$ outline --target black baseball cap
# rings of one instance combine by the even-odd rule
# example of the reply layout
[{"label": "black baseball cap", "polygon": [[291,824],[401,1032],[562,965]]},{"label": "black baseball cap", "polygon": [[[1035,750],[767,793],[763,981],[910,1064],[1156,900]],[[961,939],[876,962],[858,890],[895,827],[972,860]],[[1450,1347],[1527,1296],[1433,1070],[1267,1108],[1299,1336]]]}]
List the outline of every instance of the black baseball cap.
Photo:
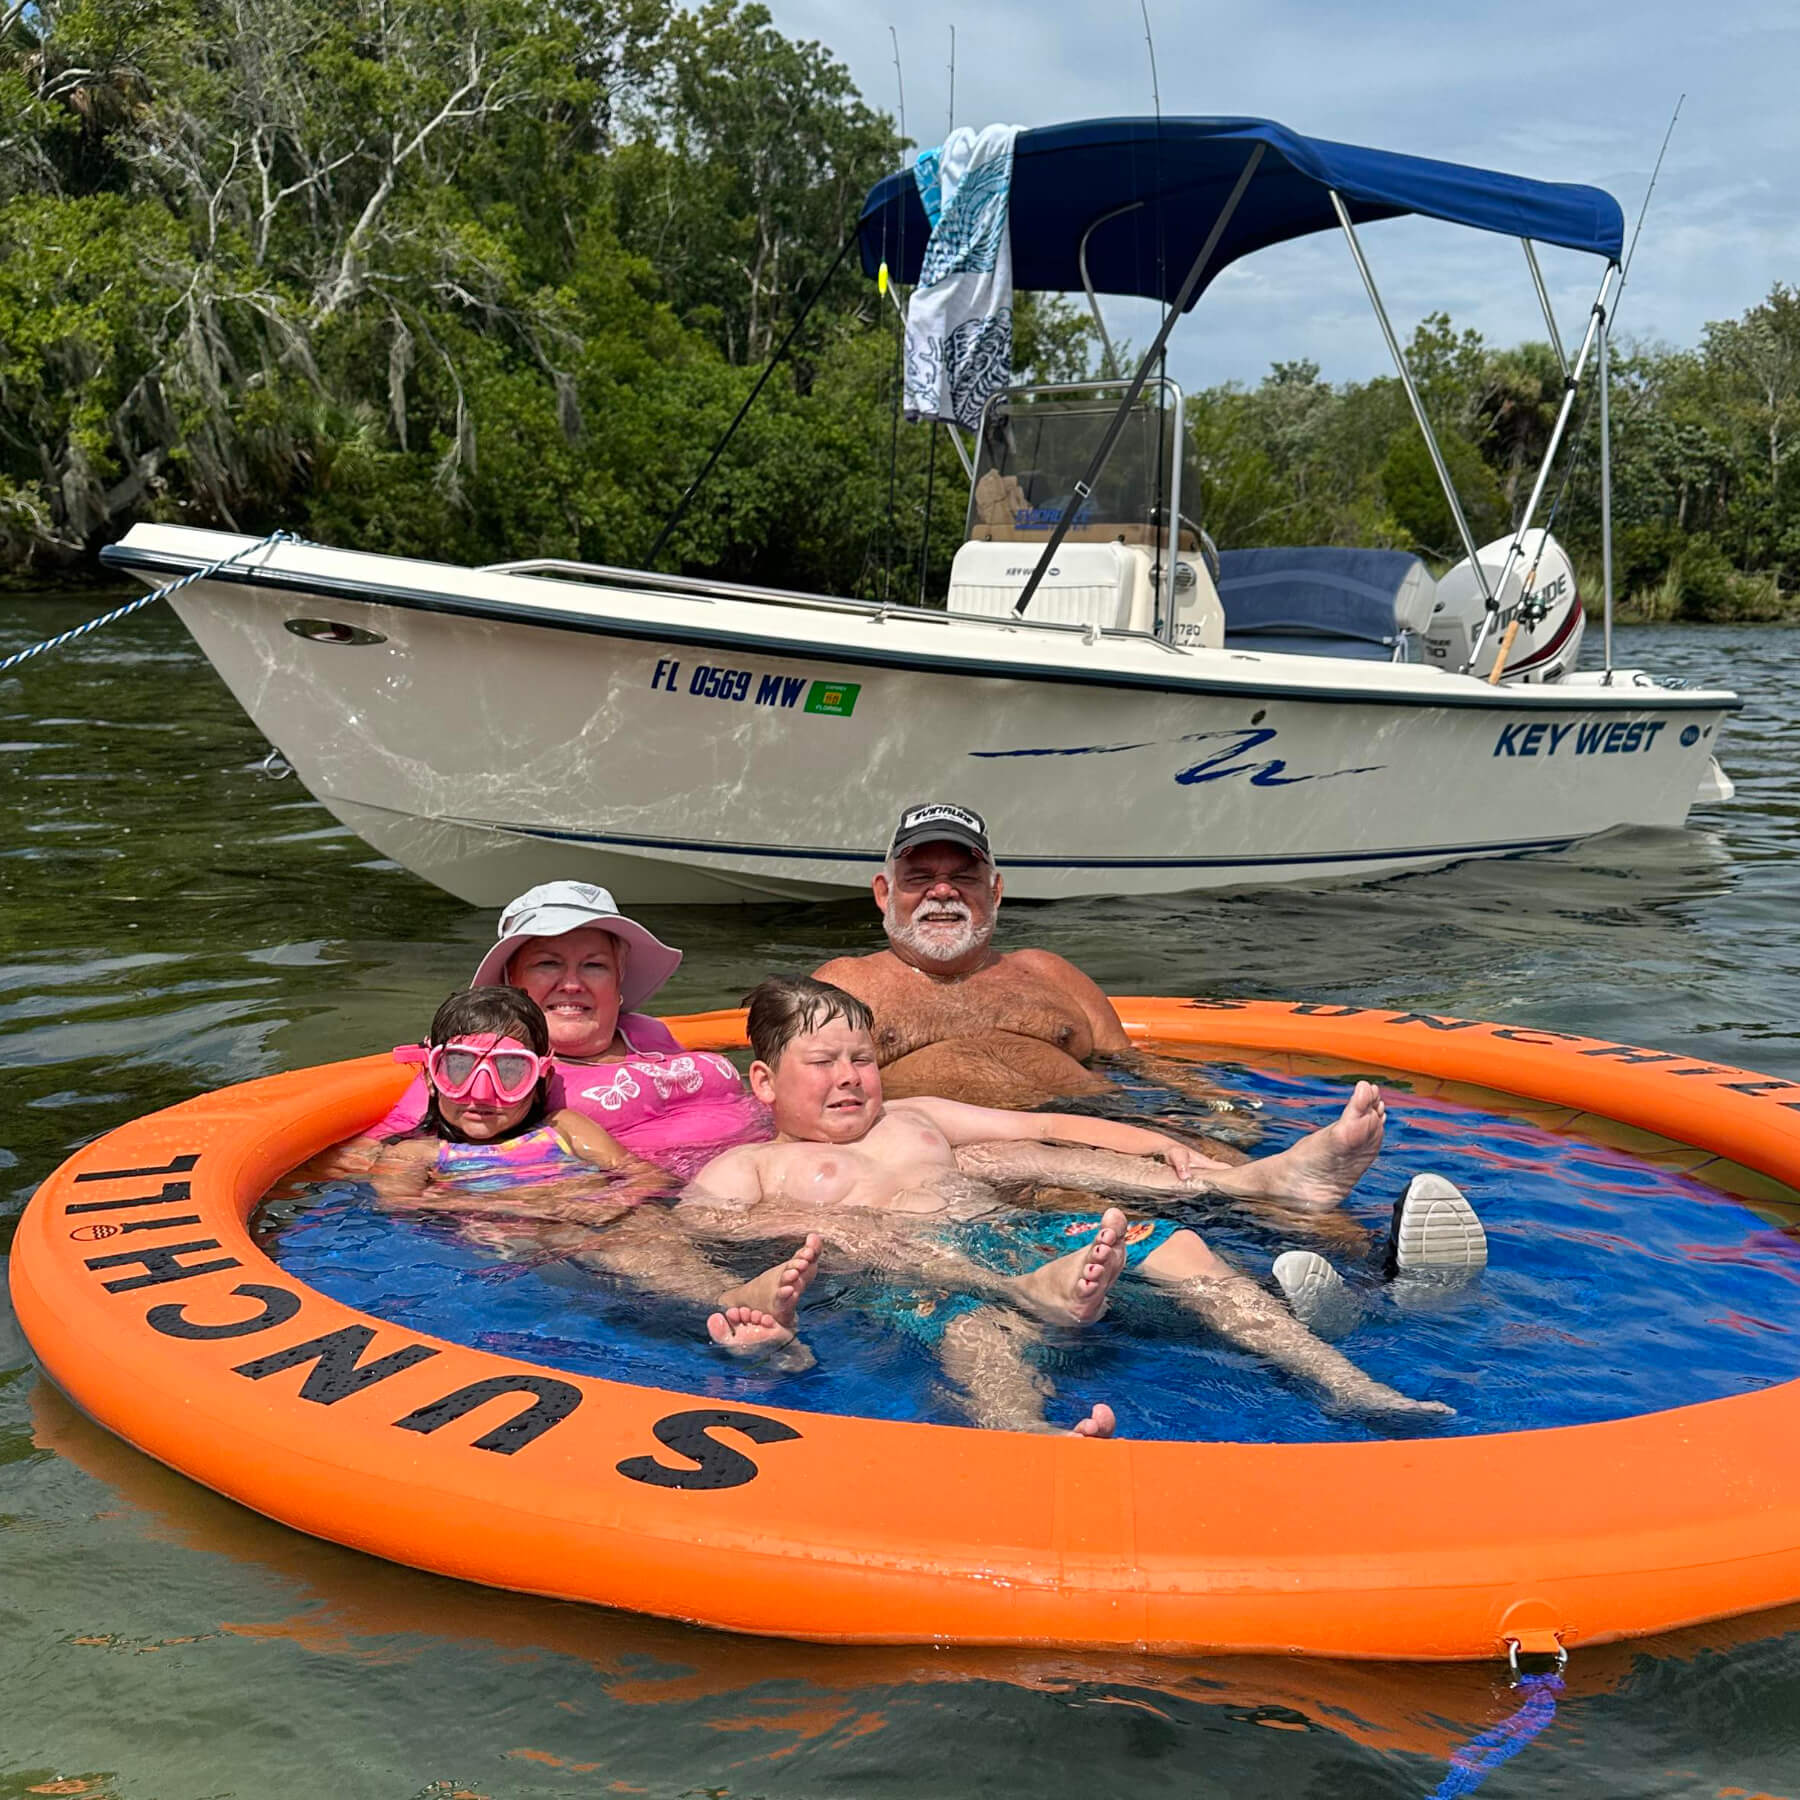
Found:
[{"label": "black baseball cap", "polygon": [[912,804],[902,812],[889,846],[887,859],[890,863],[907,849],[926,843],[947,842],[968,848],[992,866],[994,860],[988,838],[985,820],[971,809],[949,802]]}]

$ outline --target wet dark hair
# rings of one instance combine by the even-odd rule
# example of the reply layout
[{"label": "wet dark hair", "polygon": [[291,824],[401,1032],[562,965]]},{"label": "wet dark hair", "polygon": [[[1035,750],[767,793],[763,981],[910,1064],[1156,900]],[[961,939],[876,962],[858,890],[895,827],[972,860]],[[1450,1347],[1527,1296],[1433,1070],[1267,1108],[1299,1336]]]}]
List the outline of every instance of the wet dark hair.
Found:
[{"label": "wet dark hair", "polygon": [[546,1017],[538,1003],[521,989],[502,985],[473,987],[450,995],[435,1012],[426,1039],[431,1046],[446,1043],[459,1036],[515,1036],[541,1055],[549,1053],[550,1041]]},{"label": "wet dark hair", "polygon": [[[536,1001],[519,989],[498,985],[477,987],[451,994],[436,1010],[427,1034],[427,1044],[437,1046],[461,1037],[516,1037],[542,1056],[550,1052],[550,1037],[546,1016]],[[526,1114],[505,1136],[517,1136],[542,1123],[548,1111],[548,1074],[537,1085]],[[428,1082],[429,1101],[422,1128],[449,1142],[466,1142],[464,1135],[449,1125],[440,1112],[436,1091]]]},{"label": "wet dark hair", "polygon": [[798,1036],[815,1031],[837,1019],[857,1030],[873,1032],[873,1012],[862,1000],[835,986],[806,976],[778,975],[767,978],[744,998],[749,1009],[748,1034],[755,1057],[773,1070],[788,1045]]}]

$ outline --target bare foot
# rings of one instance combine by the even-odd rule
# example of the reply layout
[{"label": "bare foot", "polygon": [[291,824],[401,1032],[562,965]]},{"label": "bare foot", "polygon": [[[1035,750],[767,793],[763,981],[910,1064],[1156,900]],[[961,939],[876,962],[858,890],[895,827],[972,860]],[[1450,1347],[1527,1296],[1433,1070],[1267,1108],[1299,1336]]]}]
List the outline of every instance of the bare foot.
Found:
[{"label": "bare foot", "polygon": [[1340,1205],[1379,1154],[1385,1130],[1385,1109],[1379,1089],[1371,1082],[1359,1081],[1340,1118],[1287,1150],[1246,1164],[1224,1176],[1213,1175],[1210,1184],[1216,1190],[1234,1194],[1264,1196],[1304,1210],[1326,1210]]},{"label": "bare foot", "polygon": [[1341,1395],[1342,1403],[1350,1410],[1376,1421],[1385,1418],[1437,1419],[1455,1417],[1455,1409],[1443,1402],[1414,1399],[1382,1383],[1370,1380],[1366,1387],[1359,1386]]},{"label": "bare foot", "polygon": [[1116,1419],[1112,1408],[1104,1403],[1096,1403],[1087,1415],[1071,1427],[1061,1427],[1039,1417],[1013,1422],[1010,1428],[1048,1435],[1058,1435],[1082,1438],[1112,1438],[1116,1428]]},{"label": "bare foot", "polygon": [[791,1343],[796,1335],[792,1325],[783,1323],[768,1312],[748,1306],[734,1305],[711,1314],[707,1322],[709,1335],[714,1344],[729,1354],[741,1356],[757,1354]]},{"label": "bare foot", "polygon": [[1050,1262],[1006,1284],[1007,1297],[1029,1314],[1053,1324],[1090,1325],[1104,1313],[1112,1286],[1124,1268],[1126,1217],[1118,1208],[1107,1208],[1094,1238],[1086,1247]]},{"label": "bare foot", "polygon": [[746,1310],[769,1314],[792,1335],[799,1301],[817,1272],[822,1240],[818,1233],[809,1233],[800,1247],[784,1262],[721,1295],[718,1304],[725,1311]]}]

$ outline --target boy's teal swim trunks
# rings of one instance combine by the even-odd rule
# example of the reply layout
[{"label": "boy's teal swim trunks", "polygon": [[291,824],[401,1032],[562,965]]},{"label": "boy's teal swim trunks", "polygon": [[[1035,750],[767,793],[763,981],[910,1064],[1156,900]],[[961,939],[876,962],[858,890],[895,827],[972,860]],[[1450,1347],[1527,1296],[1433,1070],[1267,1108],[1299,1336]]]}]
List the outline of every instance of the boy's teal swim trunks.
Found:
[{"label": "boy's teal swim trunks", "polygon": [[[1102,1227],[1100,1215],[1044,1214],[1013,1214],[1001,1219],[984,1219],[945,1227],[943,1243],[1000,1275],[1020,1275],[1087,1245]],[[995,1302],[988,1296],[912,1286],[888,1286],[873,1291],[866,1302],[870,1311],[922,1345],[936,1347],[951,1321]],[[1173,1221],[1129,1220],[1125,1236],[1125,1271],[1132,1271],[1183,1227]]]}]

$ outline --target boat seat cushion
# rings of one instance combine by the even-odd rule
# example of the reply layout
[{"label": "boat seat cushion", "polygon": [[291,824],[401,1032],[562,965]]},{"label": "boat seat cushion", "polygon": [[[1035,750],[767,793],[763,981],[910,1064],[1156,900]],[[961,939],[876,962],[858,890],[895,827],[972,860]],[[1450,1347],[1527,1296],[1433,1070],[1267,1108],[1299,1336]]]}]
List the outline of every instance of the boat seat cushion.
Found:
[{"label": "boat seat cushion", "polygon": [[1436,585],[1421,559],[1406,552],[1325,547],[1281,547],[1223,551],[1220,555],[1219,595],[1225,611],[1228,639],[1266,634],[1355,640],[1366,644],[1391,646],[1401,631],[1421,634],[1430,626]]}]

